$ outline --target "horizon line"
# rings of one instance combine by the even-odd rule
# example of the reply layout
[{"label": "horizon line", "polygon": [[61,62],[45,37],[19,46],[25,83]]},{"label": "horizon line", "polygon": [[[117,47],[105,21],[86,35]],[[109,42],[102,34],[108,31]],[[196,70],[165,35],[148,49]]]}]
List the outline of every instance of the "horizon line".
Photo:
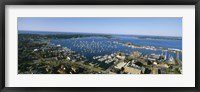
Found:
[{"label": "horizon line", "polygon": [[[182,35],[180,36],[175,36],[161,35],[152,35],[138,34],[121,34],[107,33],[100,33],[86,32],[74,32],[70,31],[70,33],[82,33],[95,34],[105,34],[110,35],[108,34],[117,35],[137,35],[150,36],[162,36],[175,37],[182,37]],[[37,30],[17,30],[20,31],[26,31],[39,32],[65,32],[68,33],[65,31],[51,31]]]}]

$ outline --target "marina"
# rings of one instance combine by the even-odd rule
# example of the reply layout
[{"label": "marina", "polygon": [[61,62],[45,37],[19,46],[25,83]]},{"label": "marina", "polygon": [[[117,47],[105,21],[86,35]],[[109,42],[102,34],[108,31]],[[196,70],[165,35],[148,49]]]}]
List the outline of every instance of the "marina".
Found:
[{"label": "marina", "polygon": [[[150,46],[141,47],[139,48],[137,47],[133,48],[129,46],[127,46],[123,44],[118,44],[121,42],[127,41],[126,39],[120,38],[116,39],[112,39],[97,37],[84,37],[86,38],[81,38],[63,39],[54,39],[50,41],[51,43],[58,44],[71,49],[72,50],[86,57],[87,57],[88,61],[94,63],[95,63],[103,67],[108,67],[111,65],[111,61],[102,62],[100,62],[104,60],[102,59],[98,59],[100,60],[94,59],[94,57],[107,56],[110,54],[116,53],[120,51],[126,54],[129,54],[135,51],[139,51],[140,52],[144,55],[152,54],[152,53],[156,54],[160,54],[161,55],[165,50],[167,53],[167,55],[166,56],[168,60],[170,56],[171,56],[175,58],[176,56],[176,52],[173,52],[171,49],[170,51],[163,49],[159,49],[155,48],[157,47],[161,44],[157,44],[159,45],[155,47],[153,45],[153,49],[150,48]],[[182,53],[179,54],[180,60],[182,60]],[[132,40],[132,44],[133,42],[135,38],[133,38]],[[115,37],[115,36],[116,35],[112,36]],[[172,43],[173,45],[173,40]],[[125,35],[124,37],[126,37]],[[180,46],[179,48],[181,48]],[[181,44],[181,41],[180,42]]]}]

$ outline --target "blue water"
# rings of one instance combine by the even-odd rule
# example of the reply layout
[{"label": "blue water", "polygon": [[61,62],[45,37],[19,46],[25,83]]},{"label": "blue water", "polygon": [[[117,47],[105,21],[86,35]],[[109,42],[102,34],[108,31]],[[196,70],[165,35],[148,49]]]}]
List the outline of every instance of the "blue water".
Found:
[{"label": "blue water", "polygon": [[170,40],[156,39],[142,39],[135,37],[131,36],[117,35],[113,35],[113,37],[120,38],[120,41],[123,42],[131,42],[135,44],[146,46],[152,46],[166,48],[170,48],[181,49],[182,51],[182,40]]},{"label": "blue water", "polygon": [[[103,62],[99,62],[95,60],[92,59],[93,56],[106,55],[107,53],[107,55],[111,54],[115,52],[121,51],[125,53],[130,53],[134,51],[138,51],[142,53],[143,55],[147,54],[151,54],[153,53],[158,54],[162,54],[162,51],[158,50],[154,51],[155,50],[149,50],[136,48],[132,48],[120,45],[121,44],[113,44],[114,41],[123,42],[130,42],[134,44],[142,45],[147,46],[151,46],[167,48],[171,48],[180,49],[182,50],[182,40],[171,40],[153,39],[140,39],[132,36],[118,35],[111,35],[115,38],[120,38],[118,39],[112,39],[97,37],[87,37],[81,38],[63,39],[52,39],[50,42],[54,44],[60,44],[61,46],[66,47],[78,53],[87,57],[88,61],[95,63],[97,63],[101,66],[108,66],[111,64],[104,64]],[[44,32],[26,31],[19,31],[19,34],[39,34],[43,35],[50,34],[83,34],[81,33],[76,33],[58,32]],[[175,58],[176,56],[176,54],[172,52],[167,52],[167,57],[172,56]],[[180,58],[182,61],[182,53],[180,53]],[[87,34],[89,33],[84,33]]]}]

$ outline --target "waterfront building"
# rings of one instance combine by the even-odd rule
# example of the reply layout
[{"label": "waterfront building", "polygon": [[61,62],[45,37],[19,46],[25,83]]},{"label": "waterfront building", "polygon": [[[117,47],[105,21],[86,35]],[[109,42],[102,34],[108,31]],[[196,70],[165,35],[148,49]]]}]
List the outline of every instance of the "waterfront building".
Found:
[{"label": "waterfront building", "polygon": [[151,54],[150,57],[156,59],[160,59],[160,54]]},{"label": "waterfront building", "polygon": [[156,61],[156,59],[152,58],[148,58],[148,60],[152,61]]},{"label": "waterfront building", "polygon": [[175,61],[173,57],[169,55],[169,58],[168,63],[171,64],[175,64]]},{"label": "waterfront building", "polygon": [[163,50],[162,52],[162,56],[165,61],[167,58],[167,50]]},{"label": "waterfront building", "polygon": [[121,60],[124,60],[125,58],[125,56],[118,55],[115,57]]}]

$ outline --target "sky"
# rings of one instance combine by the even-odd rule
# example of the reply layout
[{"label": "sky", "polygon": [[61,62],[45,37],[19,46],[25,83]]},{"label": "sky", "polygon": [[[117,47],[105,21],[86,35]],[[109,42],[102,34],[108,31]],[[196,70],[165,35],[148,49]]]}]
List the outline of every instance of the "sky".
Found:
[{"label": "sky", "polygon": [[60,32],[76,32],[91,33],[95,33],[114,34],[118,34],[137,35],[147,35],[166,36],[182,36],[182,18],[91,18],[44,18],[46,17],[40,18],[22,17],[18,17],[18,30],[31,31],[41,31]]}]

